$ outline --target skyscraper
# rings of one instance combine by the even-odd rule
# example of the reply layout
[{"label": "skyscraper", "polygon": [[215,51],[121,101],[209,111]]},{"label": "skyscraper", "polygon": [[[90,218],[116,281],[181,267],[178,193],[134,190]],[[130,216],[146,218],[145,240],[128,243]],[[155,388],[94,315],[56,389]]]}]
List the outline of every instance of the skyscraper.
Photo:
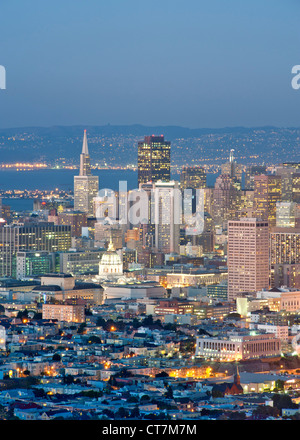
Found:
[{"label": "skyscraper", "polygon": [[178,186],[178,182],[175,181],[165,182],[160,181],[154,184],[155,222],[155,247],[160,251],[165,253],[178,252],[179,250],[181,217],[182,213],[181,208],[181,203],[180,191]]},{"label": "skyscraper", "polygon": [[266,174],[266,166],[264,165],[251,165],[246,168],[245,177],[245,188],[248,190],[253,190],[254,188],[254,176],[257,175]]},{"label": "skyscraper", "polygon": [[278,287],[285,286],[293,288],[300,288],[300,228],[290,227],[275,227],[270,229],[270,283],[271,287]]},{"label": "skyscraper", "polygon": [[181,174],[180,179],[181,190],[190,189],[201,189],[206,187],[206,173],[203,167],[197,166],[193,166],[195,167],[183,167]]},{"label": "skyscraper", "polygon": [[232,178],[227,174],[222,174],[217,177],[213,191],[212,204],[212,215],[214,220],[216,224],[221,225],[227,222],[227,220],[235,218],[240,207],[240,201],[241,193],[235,186]]},{"label": "skyscraper", "polygon": [[300,202],[300,173],[298,169],[298,172],[293,174],[292,181],[292,199],[294,202],[299,204]]},{"label": "skyscraper", "polygon": [[268,221],[270,226],[276,226],[276,203],[281,201],[281,176],[275,175],[258,175],[254,177],[254,203],[255,213],[256,217]]},{"label": "skyscraper", "polygon": [[255,218],[243,218],[238,220],[233,220],[228,222],[228,299],[233,300],[237,297],[239,293],[253,293],[269,287],[269,239],[268,222],[259,220]]},{"label": "skyscraper", "polygon": [[233,181],[241,183],[242,179],[242,166],[236,162],[234,155],[234,149],[230,149],[229,161],[222,165],[221,166],[221,173],[224,174],[228,174],[233,180]]},{"label": "skyscraper", "polygon": [[70,211],[66,210],[63,212],[58,214],[58,224],[61,225],[70,225],[72,229],[72,236],[78,237],[82,236],[82,228],[87,227],[87,216],[84,212]]},{"label": "skyscraper", "polygon": [[0,228],[0,276],[13,276],[13,260],[17,253],[28,251],[39,251],[54,252],[67,251],[71,246],[71,226],[67,225],[55,225],[52,223],[43,223],[41,222],[37,224],[7,225]]},{"label": "skyscraper", "polygon": [[151,135],[153,136],[145,136],[144,141],[138,142],[138,185],[143,183],[152,182],[154,183],[160,180],[166,182],[170,182],[170,149],[171,145],[170,142],[165,141],[163,135],[157,136]]},{"label": "skyscraper", "polygon": [[83,141],[82,152],[80,156],[80,169],[79,176],[74,176],[74,210],[84,212],[90,217],[94,217],[94,199],[98,194],[99,185],[98,176],[93,176],[91,173],[90,158],[88,150],[88,146],[87,139],[86,130],[84,130],[84,136]]}]

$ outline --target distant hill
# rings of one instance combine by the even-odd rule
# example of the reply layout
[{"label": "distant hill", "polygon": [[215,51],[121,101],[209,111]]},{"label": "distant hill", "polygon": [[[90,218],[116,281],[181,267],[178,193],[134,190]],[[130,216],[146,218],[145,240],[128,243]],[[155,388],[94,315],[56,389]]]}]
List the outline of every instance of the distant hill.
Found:
[{"label": "distant hill", "polygon": [[173,165],[222,163],[228,159],[230,149],[234,149],[237,160],[242,163],[279,163],[285,161],[300,161],[300,128],[262,127],[226,127],[217,129],[203,128],[194,129],[177,126],[109,125],[102,126],[64,126],[42,127],[24,127],[4,129],[0,129],[0,163],[6,163],[20,161],[44,161],[50,164],[58,164],[63,160],[69,164],[78,164],[82,144],[83,130],[87,128],[88,142],[92,163],[112,165],[137,164],[137,142],[147,135],[155,134],[159,135],[163,134],[166,140],[171,141],[171,149],[172,161]]}]

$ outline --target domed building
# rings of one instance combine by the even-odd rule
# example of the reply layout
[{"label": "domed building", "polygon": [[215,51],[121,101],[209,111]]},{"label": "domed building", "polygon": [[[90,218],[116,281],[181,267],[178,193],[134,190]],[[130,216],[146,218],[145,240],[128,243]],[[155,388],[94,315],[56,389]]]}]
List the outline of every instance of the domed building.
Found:
[{"label": "domed building", "polygon": [[114,248],[112,241],[111,239],[107,251],[103,255],[100,261],[99,266],[99,277],[110,280],[114,280],[123,276],[123,264],[122,260]]}]

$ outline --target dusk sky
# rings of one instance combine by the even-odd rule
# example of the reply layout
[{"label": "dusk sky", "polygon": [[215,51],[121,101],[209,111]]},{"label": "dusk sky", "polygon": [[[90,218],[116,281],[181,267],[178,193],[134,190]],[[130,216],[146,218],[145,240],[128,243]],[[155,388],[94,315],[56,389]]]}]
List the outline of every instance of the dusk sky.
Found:
[{"label": "dusk sky", "polygon": [[125,0],[53,0],[47,2],[39,0],[1,0],[0,23],[0,65],[5,66],[7,78],[6,90],[0,90],[0,128],[29,126],[131,124],[158,125],[179,125],[187,127],[208,128],[231,126],[300,126],[300,91],[291,87],[292,67],[300,63],[300,2],[296,0]]}]

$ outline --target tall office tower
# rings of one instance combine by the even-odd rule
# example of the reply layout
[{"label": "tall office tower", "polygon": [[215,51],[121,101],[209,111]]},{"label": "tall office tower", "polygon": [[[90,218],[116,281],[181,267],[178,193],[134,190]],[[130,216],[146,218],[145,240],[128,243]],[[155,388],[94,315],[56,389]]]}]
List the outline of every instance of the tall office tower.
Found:
[{"label": "tall office tower", "polygon": [[278,287],[285,286],[300,289],[300,228],[276,227],[270,229],[270,287]]},{"label": "tall office tower", "polygon": [[90,217],[94,217],[94,199],[98,194],[99,185],[98,176],[92,176],[91,173],[90,158],[88,148],[86,130],[84,130],[84,136],[83,141],[82,152],[80,156],[80,169],[79,176],[74,176],[74,210],[84,212]]},{"label": "tall office tower", "polygon": [[165,141],[163,135],[157,136],[151,135],[153,136],[145,136],[143,141],[138,142],[138,186],[142,183],[162,181],[169,182],[170,180],[170,150],[171,146],[170,142]]},{"label": "tall office tower", "polygon": [[205,188],[203,189],[204,203],[204,211],[210,214],[211,216],[213,213],[213,202],[214,188]]},{"label": "tall office tower", "polygon": [[179,252],[181,216],[182,214],[181,204],[182,202],[178,182],[174,181],[166,182],[159,181],[154,184],[154,201],[155,205],[154,209],[155,223],[155,247],[160,251],[166,253]]},{"label": "tall office tower", "polygon": [[299,204],[300,202],[300,173],[298,169],[298,172],[292,175],[292,201]]},{"label": "tall office tower", "polygon": [[154,212],[155,207],[153,194],[155,185],[156,184],[148,182],[149,183],[143,183],[139,185],[139,190],[146,192],[148,202],[147,211],[145,209],[145,215],[147,212],[147,217],[144,224],[140,226],[141,228],[141,241],[143,246],[148,247],[154,247],[155,235]]},{"label": "tall office tower", "polygon": [[276,225],[276,203],[281,201],[281,177],[276,175],[258,175],[254,177],[254,207],[257,218],[268,221],[271,227]]},{"label": "tall office tower", "polygon": [[245,189],[248,190],[253,190],[254,188],[254,176],[257,175],[266,174],[266,166],[262,165],[251,165],[247,167],[245,174]]},{"label": "tall office tower", "polygon": [[206,212],[204,213],[204,217],[203,232],[200,234],[196,235],[187,237],[192,244],[192,245],[197,246],[201,246],[203,253],[210,253],[214,251],[215,239],[215,229],[214,222],[210,214]]},{"label": "tall office tower", "polygon": [[23,225],[8,225],[0,227],[0,276],[12,276],[13,257],[19,252],[32,251],[43,251],[52,252],[67,251],[71,246],[71,226],[67,225],[55,225],[52,223],[40,223],[32,225],[28,223]]},{"label": "tall office tower", "polygon": [[291,202],[293,199],[293,176],[296,172],[296,168],[292,167],[284,166],[279,166],[277,167],[276,168],[276,175],[280,176],[281,178],[281,190],[282,194],[281,196],[281,200],[285,202]]},{"label": "tall office tower", "polygon": [[245,217],[253,217],[254,209],[254,191],[252,190],[241,190],[240,206],[240,210],[238,213],[238,218]]},{"label": "tall office tower", "polygon": [[262,221],[255,218],[245,218],[237,220],[228,221],[228,247],[227,251],[228,279],[228,298],[231,302],[241,293],[253,293],[269,287],[269,226],[267,221]]},{"label": "tall office tower", "polygon": [[190,189],[202,189],[206,187],[206,173],[203,167],[197,166],[193,166],[195,167],[183,167],[182,170],[180,177],[180,182],[181,190]]},{"label": "tall office tower", "polygon": [[235,186],[232,178],[227,174],[221,174],[216,180],[213,192],[212,213],[211,213],[216,225],[223,226],[228,220],[236,218],[236,214],[239,209],[240,205],[241,192]]},{"label": "tall office tower", "polygon": [[242,165],[237,163],[234,156],[234,149],[231,149],[230,152],[229,161],[224,164],[221,165],[221,173],[223,174],[227,174],[236,182],[241,183],[242,179],[242,174],[243,170]]}]

